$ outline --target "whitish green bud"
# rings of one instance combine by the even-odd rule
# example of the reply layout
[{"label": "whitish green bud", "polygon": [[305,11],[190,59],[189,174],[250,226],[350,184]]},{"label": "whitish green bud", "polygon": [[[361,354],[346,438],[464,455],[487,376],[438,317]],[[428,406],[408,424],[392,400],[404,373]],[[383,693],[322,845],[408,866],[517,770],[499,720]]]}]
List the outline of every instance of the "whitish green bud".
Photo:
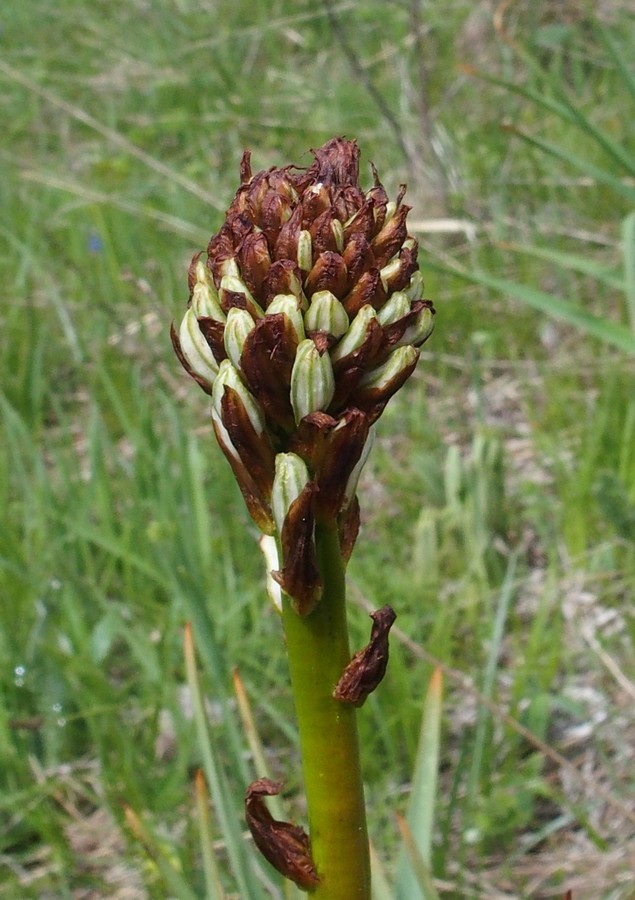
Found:
[{"label": "whitish green bud", "polygon": [[344,232],[342,224],[339,219],[333,219],[331,224],[331,228],[334,238],[338,252],[342,252],[344,245]]},{"label": "whitish green bud", "polygon": [[384,267],[380,268],[380,277],[385,290],[386,288],[387,290],[389,281],[398,273],[401,267],[402,263],[398,256],[394,256]]},{"label": "whitish green bud", "polygon": [[351,472],[347,482],[343,505],[345,509],[349,506],[355,495],[360,475],[372,448],[375,437],[375,427],[373,426],[369,431],[361,456]]},{"label": "whitish green bud", "polygon": [[222,419],[222,403],[225,385],[237,392],[246,413],[257,434],[262,434],[265,428],[264,416],[258,404],[243,382],[236,367],[228,358],[220,363],[217,376],[213,384],[212,401],[213,408],[219,419]]},{"label": "whitish green bud", "polygon": [[297,454],[291,453],[278,453],[275,459],[275,474],[273,482],[271,502],[274,520],[279,533],[281,533],[285,519],[291,505],[301,493],[310,480],[307,466]]},{"label": "whitish green bud", "polygon": [[229,257],[222,262],[220,268],[222,276],[235,277],[240,277],[240,270],[237,261],[234,257]]},{"label": "whitish green bud", "polygon": [[291,375],[290,398],[297,424],[307,415],[313,412],[326,409],[334,396],[335,388],[335,382],[331,359],[327,351],[321,354],[311,338],[302,341],[297,348],[296,355]]},{"label": "whitish green bud", "polygon": [[386,205],[384,224],[388,222],[394,215],[397,209],[397,203],[391,199]]},{"label": "whitish green bud", "polygon": [[197,318],[209,317],[218,321],[224,322],[226,317],[224,312],[221,307],[217,292],[213,286],[205,282],[197,282],[193,288],[191,304]]},{"label": "whitish green bud", "polygon": [[311,269],[313,264],[312,253],[312,238],[311,233],[307,230],[301,230],[298,238],[297,259],[298,266],[302,271],[307,272]]},{"label": "whitish green bud", "polygon": [[371,320],[377,318],[376,312],[370,304],[365,304],[358,312],[350,326],[347,332],[342,339],[331,352],[331,358],[334,363],[354,352],[361,347],[366,339],[369,324]]},{"label": "whitish green bud", "polygon": [[343,305],[331,291],[323,290],[313,294],[309,308],[305,315],[305,326],[308,331],[323,331],[337,338],[343,337],[349,327],[349,318]]},{"label": "whitish green bud", "polygon": [[434,316],[431,307],[423,307],[420,311],[415,320],[405,331],[401,339],[398,341],[397,346],[409,344],[416,346],[420,346],[432,332],[434,327]]},{"label": "whitish green bud", "polygon": [[299,342],[305,339],[305,331],[301,305],[299,299],[292,294],[278,294],[273,299],[267,308],[266,314],[277,314],[281,313],[287,316],[291,323]]},{"label": "whitish green bud", "polygon": [[209,272],[206,265],[203,260],[199,258],[196,263],[195,270],[196,283],[207,284],[211,284],[211,280],[209,276]]},{"label": "whitish green bud", "polygon": [[399,347],[391,352],[383,364],[364,374],[359,383],[359,388],[370,389],[381,391],[386,388],[401,375],[403,371],[407,369],[415,363],[420,353],[411,345]]},{"label": "whitish green bud", "polygon": [[223,336],[225,350],[229,359],[236,369],[240,369],[240,361],[245,342],[248,336],[255,326],[255,324],[250,314],[246,310],[234,307],[229,310]]},{"label": "whitish green bud", "polygon": [[209,346],[198,325],[197,316],[192,306],[187,311],[182,321],[179,332],[179,340],[181,351],[194,372],[206,381],[211,387],[214,383],[219,370],[218,364]]},{"label": "whitish green bud", "polygon": [[377,318],[382,326],[386,326],[392,324],[407,315],[410,310],[410,301],[405,292],[399,291],[393,294],[377,313]]},{"label": "whitish green bud", "polygon": [[264,312],[255,299],[244,282],[240,277],[233,275],[224,275],[221,280],[220,290],[244,295],[251,311],[259,318],[264,316]]},{"label": "whitish green bud", "polygon": [[412,302],[415,302],[423,298],[424,284],[423,277],[421,271],[417,270],[412,274],[409,284],[404,291]]}]

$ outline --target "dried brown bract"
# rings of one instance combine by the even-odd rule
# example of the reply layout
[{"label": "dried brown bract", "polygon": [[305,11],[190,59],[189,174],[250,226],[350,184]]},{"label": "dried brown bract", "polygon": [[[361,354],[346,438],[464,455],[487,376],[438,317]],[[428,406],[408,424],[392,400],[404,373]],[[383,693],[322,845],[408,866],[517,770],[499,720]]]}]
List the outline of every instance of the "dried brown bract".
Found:
[{"label": "dried brown bract", "polygon": [[306,890],[316,886],[320,881],[311,856],[309,838],[302,828],[289,823],[274,820],[264,802],[265,797],[279,794],[283,785],[265,777],[252,783],[247,790],[245,800],[246,821],[255,843],[259,850],[274,868],[301,888]]},{"label": "dried brown bract", "polygon": [[385,675],[389,657],[389,632],[396,618],[396,614],[391,606],[387,605],[371,614],[373,622],[369,644],[354,655],[341,677],[333,693],[335,699],[361,707],[370,693],[375,690]]}]

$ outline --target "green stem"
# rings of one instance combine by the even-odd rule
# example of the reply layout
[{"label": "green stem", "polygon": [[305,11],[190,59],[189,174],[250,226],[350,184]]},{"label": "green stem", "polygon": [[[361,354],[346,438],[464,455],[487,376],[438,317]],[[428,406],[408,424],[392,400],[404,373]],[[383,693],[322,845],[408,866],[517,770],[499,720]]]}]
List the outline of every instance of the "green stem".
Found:
[{"label": "green stem", "polygon": [[316,609],[307,618],[297,615],[286,598],[283,605],[283,616],[292,686],[299,730],[309,821],[312,854],[321,882],[311,895],[316,900],[370,900],[370,864],[355,708],[332,698],[332,692],[350,658],[345,605],[345,573],[336,529],[318,525],[316,531],[318,562],[324,586],[323,595]]}]

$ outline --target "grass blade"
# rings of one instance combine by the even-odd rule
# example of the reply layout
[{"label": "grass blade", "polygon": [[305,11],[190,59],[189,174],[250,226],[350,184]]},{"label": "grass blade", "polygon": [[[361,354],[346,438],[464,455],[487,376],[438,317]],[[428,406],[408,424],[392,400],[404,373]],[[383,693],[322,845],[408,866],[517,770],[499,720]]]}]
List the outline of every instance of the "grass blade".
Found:
[{"label": "grass blade", "polygon": [[398,900],[416,900],[419,896],[426,900],[440,900],[429,867],[423,858],[406,820],[400,816],[396,816],[406,854],[410,865],[411,873],[410,882],[407,893],[402,892],[398,890],[397,895]]},{"label": "grass blade", "polygon": [[[257,777],[272,777],[263,746],[255,721],[245,686],[237,666],[232,671],[234,691],[243,728],[254,764]],[[268,806],[275,819],[284,820],[284,812],[281,799],[279,794],[268,798]],[[284,894],[287,900],[297,900],[303,895],[290,880],[284,878]]]},{"label": "grass blade", "polygon": [[597,31],[614,62],[622,78],[622,83],[628,90],[635,102],[635,70],[629,66],[621,51],[614,40],[612,35],[609,30],[603,25],[601,21],[596,19],[594,22],[594,27]]},{"label": "grass blade", "polygon": [[628,315],[631,328],[635,335],[635,211],[624,219],[622,226],[622,244],[625,290]]},{"label": "grass blade", "polygon": [[187,623],[184,630],[184,653],[187,681],[191,694],[194,719],[207,782],[209,786],[232,868],[241,896],[258,898],[263,896],[260,886],[252,873],[252,867],[246,857],[244,840],[234,810],[232,811],[224,778],[214,752],[200,689],[191,625]]},{"label": "grass blade", "polygon": [[529,286],[493,276],[483,272],[466,270],[453,265],[437,265],[427,262],[426,265],[430,268],[452,273],[470,283],[479,284],[514,298],[543,313],[577,327],[584,332],[607,344],[614,346],[630,354],[635,356],[635,337],[629,328],[588,312],[579,305]]},{"label": "grass blade", "polygon": [[[423,882],[428,886],[422,891],[425,900],[437,895],[429,892],[431,853],[440,743],[442,696],[442,674],[440,668],[436,668],[432,674],[426,696],[415,766],[412,791],[407,816],[407,838],[404,842],[406,854],[401,857],[398,868],[397,896],[406,900],[417,897]],[[411,852],[413,848],[417,852],[414,860]],[[410,840],[414,847],[407,848]],[[421,881],[423,870],[427,873]],[[424,869],[419,865],[423,863]]]},{"label": "grass blade", "polygon": [[394,900],[394,895],[391,887],[389,883],[382,863],[371,840],[370,845],[371,868],[372,876],[371,884],[372,892],[372,900]]},{"label": "grass blade", "polygon": [[126,823],[136,838],[143,846],[148,854],[155,864],[171,894],[183,900],[197,900],[197,896],[189,887],[185,880],[170,860],[165,850],[156,838],[133,810],[126,805],[124,811]]},{"label": "grass blade", "polygon": [[195,776],[195,791],[200,834],[201,852],[206,888],[206,894],[207,900],[225,900],[225,894],[221,883],[218,865],[213,847],[213,835],[209,804],[209,796],[203,771],[198,769]]},{"label": "grass blade", "polygon": [[21,71],[4,60],[0,60],[0,73],[12,81],[21,85],[34,95],[39,97],[55,108],[101,135],[108,141],[138,160],[143,164],[166,179],[168,183],[177,184],[213,208],[223,210],[225,205],[214,195],[204,190],[198,184],[135,144],[120,132],[105,125],[80,107],[71,103],[39,84]]},{"label": "grass blade", "polygon": [[584,157],[566,150],[550,142],[531,135],[519,128],[511,125],[503,125],[504,130],[514,134],[526,143],[588,175],[599,183],[604,184],[612,189],[620,196],[635,202],[635,189],[624,179],[612,174],[609,170],[596,165]]},{"label": "grass blade", "polygon": [[[499,597],[482,688],[482,695],[491,701],[507,618],[513,591],[517,557],[514,553],[510,558],[504,581],[500,592]],[[488,709],[481,705],[479,711],[472,753],[472,763],[467,788],[468,796],[473,807],[476,801],[487,737],[487,726],[492,714]]]},{"label": "grass blade", "polygon": [[591,258],[563,252],[546,247],[531,245],[524,245],[504,242],[496,244],[499,249],[527,255],[537,259],[541,259],[555,264],[566,270],[578,272],[594,279],[617,291],[624,292],[626,288],[626,282],[617,271]]},{"label": "grass blade", "polygon": [[538,107],[552,113],[562,120],[574,124],[586,137],[591,137],[613,162],[623,167],[628,174],[635,174],[635,163],[633,157],[618,142],[613,140],[587,117],[576,103],[571,101],[563,88],[561,80],[546,69],[527,51],[515,44],[515,51],[540,80],[551,88],[553,95],[539,89],[531,88],[474,71],[468,66],[466,71],[509,92],[525,98]]}]

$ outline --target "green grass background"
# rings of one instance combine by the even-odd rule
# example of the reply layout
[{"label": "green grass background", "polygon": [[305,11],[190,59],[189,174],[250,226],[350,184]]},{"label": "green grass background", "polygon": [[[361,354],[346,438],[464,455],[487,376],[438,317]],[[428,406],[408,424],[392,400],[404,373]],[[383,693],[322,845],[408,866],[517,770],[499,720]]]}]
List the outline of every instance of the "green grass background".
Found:
[{"label": "green grass background", "polygon": [[[474,76],[465,65],[547,96],[556,84],[633,161],[633,72],[621,69],[600,36],[603,21],[623,59],[633,55],[634,20],[626,4],[515,3],[506,17],[507,34],[524,45],[536,69],[494,30],[490,5],[461,2],[250,2],[6,0],[0,11],[0,510],[0,897],[177,897],[165,866],[204,897],[192,775],[202,760],[188,708],[182,647],[183,623],[194,622],[215,753],[238,821],[243,790],[256,773],[236,712],[230,671],[240,668],[272,772],[286,783],[285,813],[303,820],[297,746],[279,620],[266,599],[256,535],[211,431],[207,401],[180,370],[169,345],[168,326],[185,309],[187,262],[217,228],[236,188],[241,150],[252,148],[254,169],[311,159],[308,150],[338,133],[359,139],[366,184],[374,161],[391,196],[405,180],[429,295],[438,307],[437,326],[416,374],[382,417],[377,443],[359,487],[364,527],[349,568],[353,645],[361,646],[370,629],[366,611],[391,602],[399,616],[388,678],[359,716],[371,834],[389,881],[400,849],[394,813],[406,808],[431,655],[447,666],[441,770],[432,861],[445,897],[549,897],[573,888],[575,898],[632,898],[635,836],[633,594],[635,583],[635,364],[625,344],[617,350],[594,324],[589,333],[477,281],[482,272],[568,301],[603,324],[635,326],[635,254],[620,228],[633,207],[633,172],[612,161],[589,133],[523,95]],[[548,140],[619,180],[616,187],[523,141],[513,130]],[[242,896],[226,859],[223,829],[215,824],[216,850],[227,896]],[[123,803],[140,815],[152,836],[149,849],[125,825]],[[271,871],[262,896],[283,896]],[[447,218],[454,223],[446,234],[432,227]]]}]

